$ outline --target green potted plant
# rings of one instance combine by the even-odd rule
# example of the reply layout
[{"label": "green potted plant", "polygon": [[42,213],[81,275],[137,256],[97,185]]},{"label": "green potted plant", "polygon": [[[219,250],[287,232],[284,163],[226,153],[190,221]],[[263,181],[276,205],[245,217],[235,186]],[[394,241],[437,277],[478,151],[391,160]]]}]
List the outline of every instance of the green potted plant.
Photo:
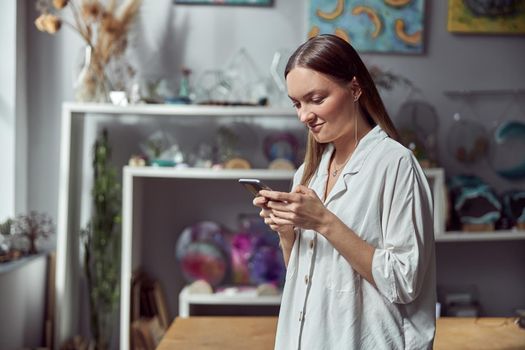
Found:
[{"label": "green potted plant", "polygon": [[41,238],[48,239],[54,232],[54,223],[50,216],[45,213],[40,213],[32,210],[28,215],[19,215],[13,224],[15,233],[26,239],[29,245],[27,252],[29,254],[37,254],[38,252],[36,244],[37,240]]},{"label": "green potted plant", "polygon": [[93,206],[91,218],[86,228],[80,232],[84,249],[84,268],[86,276],[89,297],[91,330],[95,345],[95,349],[101,350],[110,348],[113,332],[115,327],[120,295],[120,258],[121,236],[121,186],[117,179],[117,170],[109,164],[111,152],[108,140],[108,134],[105,129],[95,143],[93,149],[93,161],[94,181],[92,191]]}]

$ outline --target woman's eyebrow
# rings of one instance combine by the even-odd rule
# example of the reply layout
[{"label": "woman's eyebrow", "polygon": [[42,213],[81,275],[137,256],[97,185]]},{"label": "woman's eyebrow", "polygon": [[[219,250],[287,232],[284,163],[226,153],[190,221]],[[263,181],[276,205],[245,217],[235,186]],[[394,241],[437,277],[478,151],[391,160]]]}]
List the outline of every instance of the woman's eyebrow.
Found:
[{"label": "woman's eyebrow", "polygon": [[[315,94],[321,92],[318,90],[312,90],[308,92],[302,96],[302,99],[306,99],[311,98],[311,96]],[[289,95],[287,96],[292,100],[297,100],[297,99]]]}]

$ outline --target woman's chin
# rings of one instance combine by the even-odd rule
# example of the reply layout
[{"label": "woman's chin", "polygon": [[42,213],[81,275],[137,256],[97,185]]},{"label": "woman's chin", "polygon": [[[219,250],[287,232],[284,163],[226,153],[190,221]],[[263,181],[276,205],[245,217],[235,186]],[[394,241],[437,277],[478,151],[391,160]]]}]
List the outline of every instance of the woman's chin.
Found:
[{"label": "woman's chin", "polygon": [[311,133],[316,142],[321,143],[327,143],[331,141],[330,139],[320,133],[313,133],[313,132]]}]

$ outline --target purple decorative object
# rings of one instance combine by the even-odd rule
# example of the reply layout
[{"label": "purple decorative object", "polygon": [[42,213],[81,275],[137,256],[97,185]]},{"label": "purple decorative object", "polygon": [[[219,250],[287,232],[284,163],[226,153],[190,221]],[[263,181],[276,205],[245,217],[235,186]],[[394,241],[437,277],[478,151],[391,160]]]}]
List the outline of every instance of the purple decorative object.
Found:
[{"label": "purple decorative object", "polygon": [[232,272],[233,283],[237,285],[246,285],[250,284],[250,279],[248,267],[249,262],[250,258],[253,253],[253,246],[252,242],[251,235],[247,233],[238,233],[233,236],[231,244],[231,254]]},{"label": "purple decorative object", "polygon": [[179,236],[175,251],[176,257],[179,262],[185,280],[190,283],[200,279],[204,280],[214,287],[230,282],[236,285],[257,285],[270,282],[276,286],[281,286],[284,281],[285,268],[277,234],[269,229],[258,215],[242,215],[240,221],[241,231],[232,235],[228,234],[219,224],[209,221],[198,222],[185,228]]},{"label": "purple decorative object", "polygon": [[249,268],[251,281],[256,284],[268,283],[269,282],[279,285],[281,284],[284,277],[285,270],[284,267],[282,254],[280,248],[265,245],[256,249],[250,261]]},{"label": "purple decorative object", "polygon": [[231,242],[231,258],[233,274],[233,283],[239,285],[251,284],[255,285],[265,283],[272,283],[276,285],[283,285],[285,270],[283,258],[277,234],[269,229],[260,217],[255,215],[251,216],[245,215],[240,220],[242,231],[234,235]]}]

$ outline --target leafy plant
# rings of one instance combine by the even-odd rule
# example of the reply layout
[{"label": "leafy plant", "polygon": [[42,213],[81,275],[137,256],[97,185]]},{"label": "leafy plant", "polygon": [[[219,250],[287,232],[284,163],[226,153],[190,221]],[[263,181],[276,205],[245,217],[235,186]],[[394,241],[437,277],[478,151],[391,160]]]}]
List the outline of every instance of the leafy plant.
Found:
[{"label": "leafy plant", "polygon": [[29,241],[29,247],[28,254],[37,254],[36,243],[37,239],[42,237],[48,239],[54,232],[54,223],[50,216],[44,213],[39,213],[35,211],[31,211],[28,215],[18,215],[13,224],[15,234],[25,238]]},{"label": "leafy plant", "polygon": [[120,275],[121,218],[120,214],[121,202],[121,186],[117,179],[116,169],[109,164],[111,152],[108,140],[108,134],[105,129],[95,143],[93,149],[93,158],[94,182],[92,190],[93,207],[91,219],[86,228],[81,233],[84,249],[84,266],[88,287],[90,307],[90,317],[91,329],[95,342],[96,349],[101,350],[109,347],[119,301],[120,293],[119,283]]},{"label": "leafy plant", "polygon": [[395,85],[403,85],[407,87],[415,89],[416,88],[412,82],[408,79],[398,74],[388,71],[384,70],[377,65],[373,65],[369,67],[369,71],[376,86],[385,90],[392,90]]},{"label": "leafy plant", "polygon": [[11,234],[11,227],[14,221],[9,217],[7,220],[0,224],[0,263],[8,261],[11,259],[10,252],[11,248],[9,242],[9,237]]},{"label": "leafy plant", "polygon": [[0,234],[6,236],[10,235],[11,233],[11,227],[14,222],[13,219],[9,218],[7,220],[0,224]]}]

